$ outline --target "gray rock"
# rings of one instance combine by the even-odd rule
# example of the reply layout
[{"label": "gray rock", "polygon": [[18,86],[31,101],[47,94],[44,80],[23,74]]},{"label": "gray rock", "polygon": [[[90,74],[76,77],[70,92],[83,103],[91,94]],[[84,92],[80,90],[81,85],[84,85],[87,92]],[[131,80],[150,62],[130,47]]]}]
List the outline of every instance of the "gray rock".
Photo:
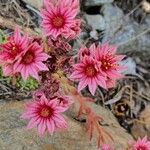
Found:
[{"label": "gray rock", "polygon": [[122,74],[126,75],[130,75],[128,74],[133,75],[137,75],[138,76],[137,72],[135,71],[137,71],[137,67],[136,63],[134,59],[130,57],[129,57],[126,59],[121,61],[120,64],[123,66],[127,67],[127,69],[123,71],[122,70]]},{"label": "gray rock", "polygon": [[[115,33],[115,30],[113,34],[111,32],[109,35],[108,31],[105,35],[105,36],[104,40],[108,39],[112,41],[109,41],[114,44],[120,45],[122,50],[124,47],[123,48],[124,44],[123,43],[136,36],[137,32],[136,33],[138,26],[137,28],[137,24],[132,23],[128,23],[128,24],[122,27],[123,28],[117,31],[117,29]],[[134,49],[134,45],[137,45],[137,41],[133,41],[130,45],[130,43],[128,44],[129,48],[131,45],[132,49]],[[113,31],[113,30],[114,29],[110,30]]]},{"label": "gray rock", "polygon": [[85,6],[99,6],[106,3],[111,3],[115,0],[85,0]]},{"label": "gray rock", "polygon": [[[120,31],[116,32],[117,33],[113,36],[112,37],[110,41],[112,41],[109,43],[116,44],[119,46],[119,52],[124,53],[134,51],[147,51],[150,55],[150,34],[144,34],[140,36],[138,36],[146,30],[147,29],[140,28],[142,27],[138,25],[138,24],[134,22],[132,22],[128,23],[129,24],[123,26],[123,27]],[[105,37],[109,38],[108,37],[107,34]]]},{"label": "gray rock", "polygon": [[114,6],[111,4],[106,4],[102,7],[101,12],[102,14],[103,12],[105,23],[105,34],[109,35],[111,37],[121,25],[122,23],[122,19],[124,15],[121,9],[116,6]]},{"label": "gray rock", "polygon": [[146,24],[149,29],[150,27],[150,15],[148,15],[145,19]]},{"label": "gray rock", "polygon": [[124,53],[131,51],[142,51],[142,50],[150,52],[150,36],[149,34],[145,34],[137,38],[134,38],[137,36],[147,29],[149,28],[149,23],[147,18],[145,25],[139,25],[138,23],[131,21],[127,16],[126,18],[122,11],[122,10],[116,6],[114,6],[110,4],[105,4],[102,8],[102,13],[104,14],[105,26],[105,31],[102,42],[104,43],[109,41],[111,44],[115,44],[119,46],[119,52]]},{"label": "gray rock", "polygon": [[90,35],[93,39],[98,40],[98,32],[96,30],[92,30],[90,33]]},{"label": "gray rock", "polygon": [[30,5],[35,8],[39,10],[42,8],[43,4],[43,0],[22,0],[29,5]]},{"label": "gray rock", "polygon": [[[23,110],[24,104],[24,102],[11,102],[9,103],[0,105],[0,150],[69,150],[97,150],[96,141],[94,138],[91,142],[89,139],[85,131],[85,128],[83,127],[83,123],[80,123],[71,118],[77,113],[78,109],[77,107],[72,107],[75,109],[71,109],[65,117],[68,121],[69,125],[69,127],[67,131],[58,132],[51,136],[47,134],[43,137],[39,137],[37,134],[36,129],[28,130],[26,130],[26,122],[20,119],[20,116]],[[93,109],[97,114],[102,116],[105,121],[108,125],[103,127],[112,135],[112,136],[116,142],[114,142],[115,146],[117,150],[121,150],[123,149],[121,148],[126,146],[127,141],[132,140],[133,140],[131,136],[122,128],[120,126],[111,112],[101,107],[94,104],[90,104]]]},{"label": "gray rock", "polygon": [[87,21],[87,23],[91,26],[93,30],[104,30],[105,28],[105,22],[104,18],[100,15],[87,15],[86,13],[85,17]]}]

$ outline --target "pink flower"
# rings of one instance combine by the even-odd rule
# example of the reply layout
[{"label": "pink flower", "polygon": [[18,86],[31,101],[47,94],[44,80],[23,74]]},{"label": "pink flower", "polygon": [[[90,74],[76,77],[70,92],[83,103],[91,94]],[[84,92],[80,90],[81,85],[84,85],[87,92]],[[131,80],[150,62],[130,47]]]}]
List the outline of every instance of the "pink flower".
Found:
[{"label": "pink flower", "polygon": [[112,150],[110,146],[106,144],[102,145],[102,150]]},{"label": "pink flower", "polygon": [[[63,35],[63,33],[67,32],[67,33],[71,31],[73,23],[75,22],[75,18],[79,10],[79,0],[59,0],[55,3],[50,1],[51,0],[45,0],[44,2],[44,6],[45,8],[41,11],[42,19],[43,17],[42,25],[46,35],[48,36],[52,36],[52,37],[56,38],[60,35]],[[64,37],[69,38],[65,35],[64,33]]]},{"label": "pink flower", "polygon": [[26,50],[23,52],[22,57],[20,57],[14,65],[14,68],[13,68],[15,72],[20,72],[22,77],[23,77],[24,80],[27,80],[28,77],[31,76],[36,79],[38,80],[39,79],[38,72],[41,71],[48,71],[48,70],[47,66],[41,61],[45,61],[47,60],[49,56],[45,53],[43,51],[42,47],[36,42],[33,43],[29,45],[27,45]]},{"label": "pink flower", "polygon": [[126,56],[122,55],[116,55],[115,53],[117,49],[116,45],[111,47],[107,44],[98,45],[97,48],[94,43],[90,48],[91,53],[92,53],[94,58],[101,63],[101,70],[106,74],[108,78],[113,79],[118,79],[123,77],[123,76],[120,72],[126,68],[122,66],[118,63]]},{"label": "pink flower", "polygon": [[11,76],[15,74],[13,70],[13,65],[16,60],[20,57],[21,57],[22,53],[26,48],[26,44],[27,46],[29,42],[28,40],[28,36],[21,36],[20,29],[17,27],[15,30],[14,35],[13,35],[9,37],[8,38],[7,42],[3,44],[0,45],[0,47],[2,50],[0,53],[0,64],[2,67],[4,77],[5,76]]},{"label": "pink flower", "polygon": [[150,150],[150,140],[149,142],[146,135],[143,139],[139,138],[137,141],[137,143],[136,141],[133,145],[133,150]]},{"label": "pink flower", "polygon": [[17,27],[15,30],[14,35],[13,35],[9,37],[7,42],[3,44],[0,45],[0,47],[2,50],[0,54],[0,58],[2,62],[3,60],[3,64],[7,63],[11,63],[13,62],[19,57],[23,50],[25,50],[27,45],[28,45],[28,36],[21,36],[20,29]]},{"label": "pink flower", "polygon": [[105,79],[104,75],[99,68],[99,63],[93,59],[93,58],[89,56],[85,56],[84,58],[83,56],[83,61],[79,63],[74,65],[73,68],[74,66],[74,71],[70,77],[71,79],[79,81],[78,87],[78,91],[80,91],[88,85],[89,90],[93,96],[95,92],[98,85],[104,88],[106,88],[106,81],[105,83],[106,77]]},{"label": "pink flower", "polygon": [[67,110],[67,108],[65,108],[59,105],[57,100],[54,99],[49,101],[43,94],[37,102],[35,99],[35,101],[27,103],[26,106],[26,111],[21,117],[25,119],[30,119],[30,120],[27,126],[27,129],[32,129],[30,128],[37,127],[38,129],[38,131],[40,135],[43,135],[46,130],[51,134],[58,129],[63,129],[67,128],[67,123],[61,114],[63,112]]}]

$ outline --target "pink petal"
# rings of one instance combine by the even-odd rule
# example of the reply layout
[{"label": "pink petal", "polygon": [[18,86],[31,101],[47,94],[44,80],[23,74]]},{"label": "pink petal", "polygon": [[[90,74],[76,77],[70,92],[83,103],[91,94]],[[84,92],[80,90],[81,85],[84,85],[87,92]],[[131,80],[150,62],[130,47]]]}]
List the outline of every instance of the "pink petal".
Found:
[{"label": "pink petal", "polygon": [[29,119],[33,117],[36,117],[38,115],[36,113],[26,112],[22,114],[21,117],[21,118],[25,119]]},{"label": "pink petal", "polygon": [[39,70],[48,71],[49,71],[48,67],[44,64],[41,62],[36,62],[35,64]]},{"label": "pink petal", "polygon": [[17,26],[14,33],[14,39],[17,44],[19,44],[21,38],[20,31],[19,27]]},{"label": "pink petal", "polygon": [[88,82],[88,80],[84,78],[81,80],[80,81],[78,85],[78,92],[79,92],[84,88],[87,86]]},{"label": "pink petal", "polygon": [[116,71],[110,70],[112,71],[107,71],[107,76],[108,74],[109,78],[119,79],[124,77],[124,76]]},{"label": "pink petal", "polygon": [[58,129],[59,128],[67,128],[67,123],[63,117],[59,115],[55,116],[57,115],[55,115],[54,121]]},{"label": "pink petal", "polygon": [[97,84],[105,89],[107,89],[106,82],[105,78],[104,77],[99,75],[96,79]]},{"label": "pink petal", "polygon": [[27,80],[27,79],[29,75],[28,71],[27,70],[27,66],[24,65],[22,68],[21,73],[21,77],[22,75],[23,80]]},{"label": "pink petal", "polygon": [[47,120],[47,127],[50,134],[53,134],[55,128],[54,121],[52,120]]},{"label": "pink petal", "polygon": [[81,73],[77,71],[76,71],[72,73],[69,78],[72,80],[76,79],[80,79],[83,78],[84,75]]},{"label": "pink petal", "polygon": [[39,80],[38,71],[35,69],[37,68],[31,65],[29,67],[29,74],[34,78],[38,80]]},{"label": "pink petal", "polygon": [[90,79],[90,84],[88,84],[89,90],[93,96],[94,96],[97,86],[97,84],[95,80],[96,79]]},{"label": "pink petal", "polygon": [[43,120],[45,119],[42,119],[39,124],[38,127],[38,133],[41,135],[43,135],[46,129],[46,121]]},{"label": "pink petal", "polygon": [[40,123],[41,121],[41,119],[37,117],[36,117],[32,119],[31,119],[28,124],[27,127],[27,129],[30,129],[34,127]]},{"label": "pink petal", "polygon": [[10,64],[6,65],[3,67],[3,75],[5,76],[9,76],[13,74],[13,66]]},{"label": "pink petal", "polygon": [[117,55],[117,57],[116,55],[114,59],[117,61],[121,61],[123,59],[125,59],[123,58],[127,56],[125,55]]},{"label": "pink petal", "polygon": [[41,53],[40,55],[36,56],[36,60],[39,61],[46,61],[50,56],[45,53]]}]

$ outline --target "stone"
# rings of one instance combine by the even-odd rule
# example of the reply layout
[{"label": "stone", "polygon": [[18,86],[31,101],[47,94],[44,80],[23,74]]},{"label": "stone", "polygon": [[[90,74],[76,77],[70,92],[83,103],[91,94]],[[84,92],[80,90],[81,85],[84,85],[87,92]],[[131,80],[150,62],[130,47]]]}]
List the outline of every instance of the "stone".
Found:
[{"label": "stone", "polygon": [[92,30],[90,33],[90,35],[93,39],[98,40],[98,32],[96,30]]},{"label": "stone", "polygon": [[137,139],[139,137],[144,137],[146,134],[149,139],[150,137],[150,114],[149,116],[150,112],[150,106],[148,105],[145,110],[141,113],[139,117],[139,121],[135,121],[131,129],[131,133],[133,136],[133,137]]},{"label": "stone", "polygon": [[[79,122],[75,120],[70,116],[77,112],[73,111],[70,115],[66,114],[65,117],[69,124],[69,127],[67,131],[63,131],[55,133],[51,136],[47,134],[43,137],[39,137],[36,131],[36,129],[26,130],[26,126],[27,122],[21,119],[20,118],[21,113],[23,112],[24,106],[24,101],[18,101],[14,102],[2,103],[0,106],[0,149],[3,150],[58,150],[82,150],[97,150],[96,140],[94,138],[91,142],[88,137],[83,126],[84,124]],[[103,116],[104,120],[110,125],[105,127],[105,128],[113,137],[115,141],[115,145],[117,150],[122,150],[122,147],[126,146],[126,144],[128,140],[132,140],[132,138],[125,130],[121,128],[115,119],[111,112],[101,107],[94,104],[92,106],[99,115]]]},{"label": "stone", "polygon": [[105,22],[105,35],[104,40],[108,40],[109,37],[113,36],[117,29],[120,28],[122,21],[122,19],[124,15],[121,9],[116,6],[114,6],[111,4],[107,4],[103,5],[103,6],[101,10],[101,14],[102,12]]},{"label": "stone", "polygon": [[43,4],[43,0],[22,0],[29,5],[30,5],[35,8],[39,10],[42,8]]},{"label": "stone", "polygon": [[[131,135],[126,132],[126,130],[121,127],[116,119],[113,114],[109,110],[104,108],[104,107],[97,105],[92,102],[87,102],[87,105],[98,115],[103,118],[104,122],[101,123],[103,128],[113,137],[114,141],[114,143],[110,143],[108,144],[114,145],[115,149],[118,150],[122,150],[122,148],[126,148],[128,141],[133,141],[133,139]],[[74,103],[74,104],[70,110],[69,111],[68,110],[66,114],[68,117],[75,118],[79,109],[79,107],[78,103]],[[84,120],[84,117],[83,118]],[[116,141],[118,142],[115,142]]]},{"label": "stone", "polygon": [[102,7],[101,12],[103,14],[104,14],[105,25],[105,29],[104,36],[102,40],[103,44],[104,43],[109,41],[111,44],[115,44],[119,46],[118,52],[120,53],[124,53],[134,51],[149,51],[149,55],[150,53],[149,49],[150,47],[150,43],[149,36],[148,32],[146,35],[146,33],[141,36],[137,38],[134,37],[136,37],[144,31],[148,29],[149,27],[149,23],[148,21],[144,24],[139,25],[137,22],[130,20],[130,18],[126,16],[125,18],[125,16],[121,9],[116,6],[114,6],[111,4],[106,4]]},{"label": "stone", "polygon": [[93,30],[99,30],[100,31],[105,29],[105,22],[104,18],[100,15],[87,15],[86,13],[85,17],[87,21],[88,25],[90,25],[91,26]]},{"label": "stone", "polygon": [[106,3],[111,3],[115,0],[85,0],[85,6],[99,6]]},{"label": "stone", "polygon": [[[110,39],[110,43],[115,44],[119,46],[119,52],[122,53],[132,52],[137,51],[147,51],[149,55],[150,54],[150,50],[149,52],[150,46],[150,41],[149,39],[150,37],[148,33],[146,35],[146,33],[140,36],[138,36],[146,30],[141,29],[141,27],[135,22],[130,22],[126,25],[123,25],[123,28],[119,31],[116,32]],[[109,35],[105,34],[106,40],[105,38],[104,41],[108,41],[106,39],[108,39]]]}]

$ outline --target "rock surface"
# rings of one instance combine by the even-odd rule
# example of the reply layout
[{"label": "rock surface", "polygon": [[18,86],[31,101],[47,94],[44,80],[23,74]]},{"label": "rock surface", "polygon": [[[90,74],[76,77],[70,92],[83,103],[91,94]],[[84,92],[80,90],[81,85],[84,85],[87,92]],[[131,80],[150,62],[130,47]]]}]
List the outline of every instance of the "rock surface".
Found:
[{"label": "rock surface", "polygon": [[91,37],[96,40],[98,40],[98,32],[96,30],[92,30],[90,33],[90,37]]},{"label": "rock surface", "polygon": [[[92,108],[92,109],[97,115],[101,116],[104,120],[104,122],[102,122],[103,128],[109,133],[110,133],[114,140],[115,141],[114,144],[112,142],[111,145],[114,145],[115,149],[118,150],[124,150],[126,148],[127,144],[127,142],[131,140],[131,141],[133,140],[132,136],[127,133],[126,130],[121,127],[112,113],[108,110],[104,108],[93,103],[89,102],[90,103],[87,103],[90,108]],[[76,102],[71,109],[67,112],[67,116],[72,117],[70,118],[75,118],[77,113],[79,109],[79,106]]]},{"label": "rock surface", "polygon": [[103,41],[104,42],[109,40],[113,37],[117,30],[121,27],[123,20],[124,15],[121,9],[116,6],[114,6],[111,4],[107,4],[103,5],[103,6],[101,10],[102,15],[103,14],[105,22],[106,22],[105,29],[105,35]]},{"label": "rock surface", "polygon": [[39,10],[40,10],[43,5],[43,0],[23,0],[24,2]]},{"label": "rock surface", "polygon": [[146,108],[141,114],[139,118],[139,121],[135,121],[133,126],[131,130],[132,135],[137,139],[139,137],[144,137],[145,135],[149,136],[147,137],[150,138],[150,106],[147,106]]},{"label": "rock surface", "polygon": [[107,3],[111,3],[115,0],[85,0],[85,6],[97,6]]},{"label": "rock surface", "polygon": [[[122,10],[116,6],[114,6],[111,4],[106,4],[102,6],[101,12],[104,16],[105,24],[105,33],[102,42],[105,42],[110,41],[110,43],[115,44],[117,44],[119,47],[119,52],[124,53],[131,51],[149,51],[150,54],[149,48],[150,50],[150,43],[149,36],[148,32],[146,35],[146,33],[140,36],[138,35],[145,31],[149,29],[147,28],[150,28],[149,23],[147,20],[146,24],[140,25],[136,22],[132,20],[132,22],[129,17],[125,16]],[[138,36],[140,37],[136,38],[134,38]]]},{"label": "rock surface", "polygon": [[105,28],[105,21],[101,15],[87,15],[86,13],[85,17],[87,21],[87,23],[93,28],[91,29],[98,30],[104,30]]},{"label": "rock surface", "polygon": [[[0,109],[0,150],[54,150],[80,150],[82,147],[82,150],[97,150],[97,148],[95,140],[94,140],[90,142],[87,135],[86,136],[85,130],[82,123],[80,123],[69,117],[75,113],[75,111],[69,115],[65,116],[69,123],[69,127],[68,131],[64,131],[57,133],[56,132],[53,136],[47,135],[43,137],[39,137],[36,132],[36,128],[28,131],[25,127],[27,123],[19,118],[23,110],[23,108],[24,102],[11,102],[6,104],[1,104]],[[115,141],[115,145],[117,150],[122,150],[122,147],[126,146],[126,144],[128,140],[132,140],[132,138],[125,130],[121,128],[115,119],[115,117],[108,111],[101,107],[94,104],[92,106],[98,114],[99,114],[108,122],[106,123],[111,124],[105,128],[113,137]]]}]

